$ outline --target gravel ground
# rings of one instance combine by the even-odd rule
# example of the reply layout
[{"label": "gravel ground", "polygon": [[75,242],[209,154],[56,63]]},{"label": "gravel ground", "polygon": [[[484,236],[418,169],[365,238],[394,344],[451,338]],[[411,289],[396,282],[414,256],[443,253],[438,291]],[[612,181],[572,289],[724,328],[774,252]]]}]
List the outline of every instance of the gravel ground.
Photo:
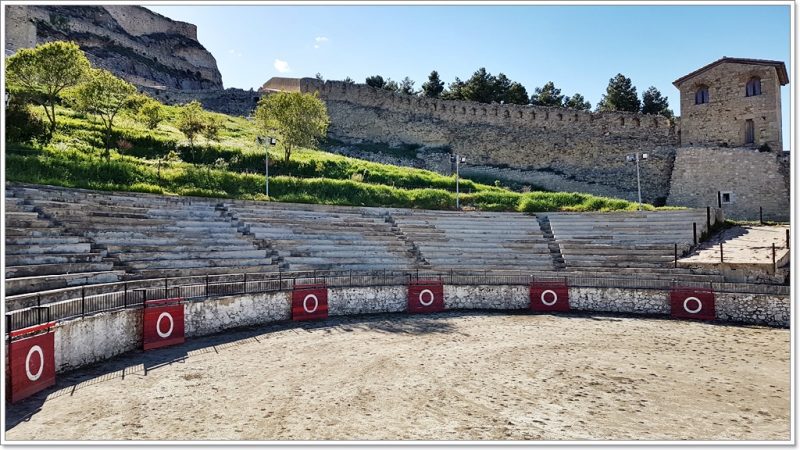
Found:
[{"label": "gravel ground", "polygon": [[340,318],[312,324],[281,324],[192,339],[182,346],[148,352],[135,352],[100,365],[61,376],[57,387],[7,409],[6,440],[589,440],[788,440],[790,436],[790,330],[646,318],[596,315],[540,315],[470,312],[417,316],[398,314]]}]

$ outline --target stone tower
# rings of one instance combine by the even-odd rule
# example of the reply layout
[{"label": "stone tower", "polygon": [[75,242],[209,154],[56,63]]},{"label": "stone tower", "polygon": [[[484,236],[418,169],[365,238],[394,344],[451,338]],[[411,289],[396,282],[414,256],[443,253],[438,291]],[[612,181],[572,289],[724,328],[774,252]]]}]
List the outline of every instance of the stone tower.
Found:
[{"label": "stone tower", "polygon": [[781,134],[781,102],[780,87],[789,83],[788,75],[784,63],[779,61],[724,57],[672,82],[680,90],[681,118],[681,146],[761,147],[766,144],[771,150],[779,152],[783,149]]}]

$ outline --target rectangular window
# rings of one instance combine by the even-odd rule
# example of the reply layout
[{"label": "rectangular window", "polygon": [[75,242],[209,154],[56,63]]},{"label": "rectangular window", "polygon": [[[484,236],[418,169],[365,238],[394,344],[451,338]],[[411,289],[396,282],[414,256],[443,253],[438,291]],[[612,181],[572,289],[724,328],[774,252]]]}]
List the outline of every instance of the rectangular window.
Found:
[{"label": "rectangular window", "polygon": [[731,192],[721,192],[721,203],[724,204],[729,204],[733,203],[733,193]]}]

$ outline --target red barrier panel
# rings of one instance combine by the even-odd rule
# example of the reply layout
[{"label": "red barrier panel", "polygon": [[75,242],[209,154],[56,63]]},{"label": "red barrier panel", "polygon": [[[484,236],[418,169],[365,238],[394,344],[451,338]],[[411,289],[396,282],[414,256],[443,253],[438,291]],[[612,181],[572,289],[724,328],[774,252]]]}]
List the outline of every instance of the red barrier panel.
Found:
[{"label": "red barrier panel", "polygon": [[713,290],[709,289],[674,287],[670,293],[671,315],[674,318],[681,318],[705,320],[713,320],[716,318],[715,311],[715,296]]},{"label": "red barrier panel", "polygon": [[[55,384],[54,331],[49,331],[34,336],[11,341],[9,345],[10,377],[10,399],[13,403],[28,397]],[[17,335],[22,331],[26,330],[18,330]]]},{"label": "red barrier panel", "polygon": [[295,284],[292,294],[292,320],[296,321],[315,320],[328,318],[328,291],[325,284]]},{"label": "red barrier panel", "polygon": [[540,312],[570,312],[569,295],[568,285],[564,282],[535,282],[530,284],[530,310]]},{"label": "red barrier panel", "polygon": [[164,300],[146,301],[143,313],[143,349],[147,350],[179,344],[185,342],[184,315],[184,309],[180,299],[168,299]]},{"label": "red barrier panel", "polygon": [[408,286],[408,309],[409,313],[422,313],[439,312],[444,311],[445,307],[444,303],[443,282],[440,280],[416,280],[410,282]]}]

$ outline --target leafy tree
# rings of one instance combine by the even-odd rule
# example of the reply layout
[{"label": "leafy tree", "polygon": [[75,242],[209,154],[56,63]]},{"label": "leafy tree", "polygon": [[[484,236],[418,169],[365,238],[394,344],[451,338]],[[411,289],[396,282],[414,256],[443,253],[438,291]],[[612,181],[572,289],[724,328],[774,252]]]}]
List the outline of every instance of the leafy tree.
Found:
[{"label": "leafy tree", "polygon": [[668,117],[673,117],[673,113],[669,108],[668,99],[667,97],[663,97],[659,90],[653,86],[651,86],[642,94],[642,108],[641,112],[645,114],[659,114]]},{"label": "leafy tree", "polygon": [[564,107],[580,110],[591,110],[591,103],[585,100],[583,96],[576,92],[573,96],[569,97],[564,100]]},{"label": "leafy tree", "polygon": [[525,105],[529,103],[529,97],[526,88],[518,82],[512,82],[506,91],[503,96],[503,101],[507,104],[514,104]]},{"label": "leafy tree", "polygon": [[400,87],[397,82],[394,81],[389,78],[387,78],[385,83],[383,87],[384,90],[395,92],[400,92]]},{"label": "leafy tree", "polygon": [[597,106],[597,111],[618,111],[637,112],[641,109],[636,89],[632,84],[631,80],[620,73],[610,79],[606,91]]},{"label": "leafy tree", "polygon": [[266,132],[276,132],[281,136],[280,143],[284,150],[285,162],[289,162],[292,151],[295,147],[309,147],[315,145],[319,139],[326,136],[329,120],[325,104],[316,94],[293,92],[279,92],[264,97],[259,101],[255,113],[256,122]]},{"label": "leafy tree", "polygon": [[55,106],[62,91],[67,88],[77,85],[86,78],[91,66],[85,55],[74,42],[53,41],[39,45],[32,49],[21,49],[6,60],[6,75],[10,90],[14,92],[21,92],[31,97],[35,102],[43,107],[50,123],[50,133],[55,132],[56,122]]},{"label": "leafy tree", "polygon": [[160,102],[157,101],[148,97],[142,100],[138,110],[137,118],[151,130],[156,129],[161,122],[165,119],[164,110]]},{"label": "leafy tree", "polygon": [[222,125],[222,121],[215,116],[207,115],[205,122],[205,126],[202,131],[203,135],[208,142],[215,141],[219,141],[219,132]]},{"label": "leafy tree", "polygon": [[448,85],[448,89],[441,94],[441,98],[448,100],[465,100],[464,92],[465,82],[456,77],[454,81]]},{"label": "leafy tree", "polygon": [[386,84],[386,82],[381,75],[375,75],[373,76],[367,77],[365,81],[367,85],[375,88],[382,89]]},{"label": "leafy tree", "polygon": [[541,106],[563,106],[564,102],[564,95],[561,94],[561,90],[555,87],[554,83],[552,81],[548,81],[544,86],[535,88],[535,92],[533,96],[531,96],[531,104]]},{"label": "leafy tree", "polygon": [[105,158],[110,160],[110,148],[113,129],[113,123],[118,113],[125,109],[132,107],[137,99],[137,91],[133,85],[117,77],[107,70],[101,69],[92,69],[89,74],[88,80],[66,91],[65,94],[75,105],[81,111],[96,115],[101,121],[105,130]]},{"label": "leafy tree", "polygon": [[342,81],[346,84],[355,84],[355,82],[352,78],[348,76]]},{"label": "leafy tree", "polygon": [[444,89],[444,82],[440,80],[438,72],[434,69],[430,74],[427,81],[422,84],[422,91],[424,96],[428,97],[435,98],[439,97],[442,93]]},{"label": "leafy tree", "polygon": [[407,75],[399,84],[399,89],[400,93],[408,95],[415,95],[418,93],[414,88],[415,82],[410,79]]},{"label": "leafy tree", "polygon": [[207,124],[207,115],[204,111],[200,102],[196,100],[182,106],[179,111],[176,126],[187,138],[190,144],[190,148],[192,155],[192,160],[194,163],[194,142],[197,137],[203,134]]}]

